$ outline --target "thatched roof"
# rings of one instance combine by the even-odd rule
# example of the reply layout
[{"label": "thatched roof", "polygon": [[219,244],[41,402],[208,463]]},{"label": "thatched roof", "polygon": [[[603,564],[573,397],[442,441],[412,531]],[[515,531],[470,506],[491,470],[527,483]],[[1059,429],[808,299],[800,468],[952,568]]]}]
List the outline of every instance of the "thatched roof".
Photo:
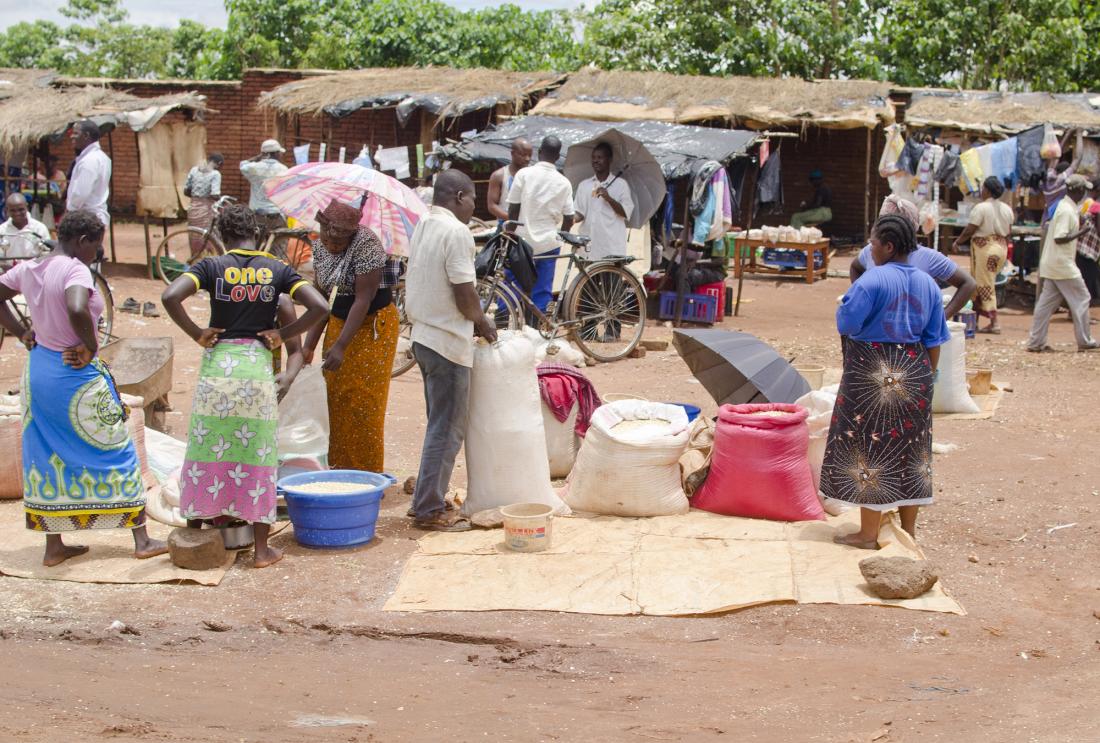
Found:
[{"label": "thatched roof", "polygon": [[1023,93],[1004,93],[984,91],[960,91],[936,89],[899,89],[899,93],[911,93],[911,99],[904,112],[905,122],[911,126],[945,127],[966,131],[985,133],[1021,131],[1039,124],[1049,123],[1061,126],[1094,129],[1100,128],[1100,94],[1054,94],[1041,92]]},{"label": "thatched roof", "polygon": [[[40,139],[62,134],[77,120],[89,118],[101,125],[125,124],[135,131],[150,129],[170,110],[187,109],[200,113],[206,111],[205,97],[193,92],[174,94],[151,98],[141,98],[125,92],[102,87],[42,87],[40,79],[28,74],[21,81],[11,80],[11,85],[0,87],[0,154],[6,156],[35,145]],[[5,79],[6,70],[0,70],[0,81]]]},{"label": "thatched roof", "polygon": [[554,88],[564,80],[564,76],[553,72],[531,73],[483,69],[454,69],[443,67],[419,68],[375,68],[325,74],[314,74],[304,79],[284,84],[261,96],[259,106],[285,113],[342,117],[362,108],[395,107],[403,122],[419,106],[438,116],[453,116],[510,102],[517,113],[532,95]]},{"label": "thatched roof", "polygon": [[589,68],[574,73],[555,93],[539,102],[531,113],[609,121],[652,120],[683,123],[722,118],[750,128],[807,124],[831,128],[873,128],[882,121],[893,121],[893,110],[888,101],[890,84],[853,80],[829,80],[811,81],[785,78],[715,77],[601,70]]}]

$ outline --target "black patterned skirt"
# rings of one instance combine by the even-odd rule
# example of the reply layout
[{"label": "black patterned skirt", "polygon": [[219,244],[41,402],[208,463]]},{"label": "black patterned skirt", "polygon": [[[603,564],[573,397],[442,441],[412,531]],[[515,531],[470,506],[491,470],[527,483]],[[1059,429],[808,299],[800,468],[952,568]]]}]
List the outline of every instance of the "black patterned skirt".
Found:
[{"label": "black patterned skirt", "polygon": [[902,506],[926,505],[932,503],[932,372],[928,353],[922,344],[867,343],[843,337],[843,374],[833,413],[821,476],[821,490],[825,496],[873,510],[886,511]]}]

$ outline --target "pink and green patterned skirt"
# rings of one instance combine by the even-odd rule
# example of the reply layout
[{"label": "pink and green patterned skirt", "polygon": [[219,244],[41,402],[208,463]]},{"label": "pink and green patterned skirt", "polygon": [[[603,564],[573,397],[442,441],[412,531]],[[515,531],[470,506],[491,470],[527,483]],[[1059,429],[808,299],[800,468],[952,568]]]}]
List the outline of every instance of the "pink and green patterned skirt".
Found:
[{"label": "pink and green patterned skirt", "polygon": [[272,367],[272,354],[261,342],[254,340],[224,340],[204,352],[193,404],[187,450],[181,477],[181,511],[184,518],[209,520],[224,517],[250,522],[273,523],[276,517],[277,434],[277,399]]}]

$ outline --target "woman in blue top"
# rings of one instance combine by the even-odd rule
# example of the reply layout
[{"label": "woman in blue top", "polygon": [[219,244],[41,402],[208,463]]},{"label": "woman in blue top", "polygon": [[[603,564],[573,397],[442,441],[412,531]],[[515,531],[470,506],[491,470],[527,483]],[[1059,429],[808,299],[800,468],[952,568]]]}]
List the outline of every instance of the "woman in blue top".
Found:
[{"label": "woman in blue top", "polygon": [[931,406],[934,377],[941,345],[950,339],[938,286],[931,277],[909,264],[906,257],[916,248],[914,227],[898,214],[879,217],[871,236],[873,266],[850,287],[836,314],[843,347],[843,374],[830,428],[821,480],[823,495],[862,507],[861,529],[853,534],[835,537],[836,543],[876,550],[882,512],[898,508],[904,530],[914,536],[918,507],[932,503],[931,460],[932,429]]}]

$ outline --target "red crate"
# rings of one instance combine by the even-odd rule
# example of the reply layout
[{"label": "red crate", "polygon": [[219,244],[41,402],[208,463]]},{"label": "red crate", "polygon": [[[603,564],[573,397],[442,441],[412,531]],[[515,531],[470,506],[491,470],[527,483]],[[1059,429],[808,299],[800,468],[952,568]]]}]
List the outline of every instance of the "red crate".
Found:
[{"label": "red crate", "polygon": [[725,296],[725,283],[723,281],[698,286],[696,290],[697,294],[716,297],[717,303],[716,317],[715,322],[720,322],[724,319]]}]

